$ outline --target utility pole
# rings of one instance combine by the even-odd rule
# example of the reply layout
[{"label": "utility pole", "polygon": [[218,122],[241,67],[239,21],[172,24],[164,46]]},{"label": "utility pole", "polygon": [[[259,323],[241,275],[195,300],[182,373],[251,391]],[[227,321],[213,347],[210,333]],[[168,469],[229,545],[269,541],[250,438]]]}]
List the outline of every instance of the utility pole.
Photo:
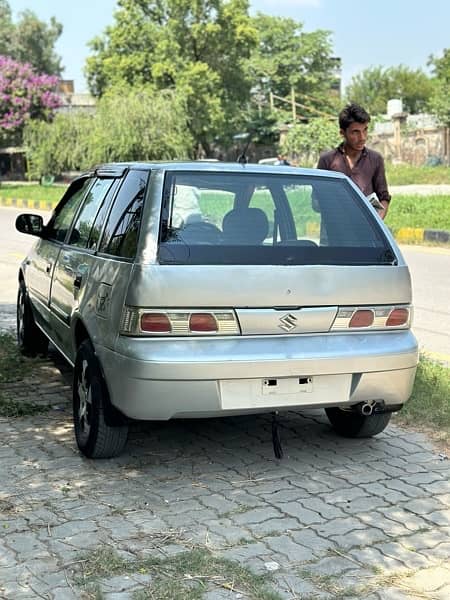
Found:
[{"label": "utility pole", "polygon": [[296,118],[296,106],[295,93],[294,86],[291,86],[291,94],[292,112],[293,121],[295,124]]}]

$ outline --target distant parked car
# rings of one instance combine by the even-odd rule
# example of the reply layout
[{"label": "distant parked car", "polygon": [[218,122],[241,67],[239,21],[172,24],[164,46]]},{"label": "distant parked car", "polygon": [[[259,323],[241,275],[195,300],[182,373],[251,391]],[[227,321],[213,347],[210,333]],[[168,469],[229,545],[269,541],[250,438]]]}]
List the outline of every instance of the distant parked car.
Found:
[{"label": "distant parked car", "polygon": [[418,357],[417,343],[411,331],[411,287],[409,269],[389,232],[367,200],[346,176],[336,173],[287,167],[212,162],[114,164],[100,166],[73,181],[45,226],[40,216],[25,213],[17,218],[16,229],[39,238],[20,268],[17,311],[18,343],[23,353],[34,354],[45,351],[49,339],[74,367],[73,408],[75,435],[80,451],[89,458],[118,456],[126,444],[129,421],[218,416],[318,407],[324,408],[333,427],[342,435],[357,437],[376,435],[387,426],[392,412],[399,410],[411,394]]}]

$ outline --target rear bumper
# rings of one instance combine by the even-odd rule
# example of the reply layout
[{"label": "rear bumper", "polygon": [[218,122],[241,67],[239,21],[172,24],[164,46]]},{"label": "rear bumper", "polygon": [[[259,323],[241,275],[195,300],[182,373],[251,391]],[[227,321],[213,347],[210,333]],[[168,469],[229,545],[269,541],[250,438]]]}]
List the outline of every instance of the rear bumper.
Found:
[{"label": "rear bumper", "polygon": [[[103,368],[113,404],[127,416],[137,419],[169,419],[173,417],[200,417],[264,411],[273,408],[269,397],[267,406],[256,409],[245,393],[245,384],[237,408],[227,410],[222,400],[221,382],[242,380],[243,384],[255,379],[311,376],[315,377],[347,374],[351,377],[348,396],[344,399],[334,397],[332,384],[326,398],[319,406],[331,406],[350,404],[373,399],[384,401],[386,405],[403,404],[411,394],[418,357],[417,341],[410,330],[384,333],[249,337],[245,338],[185,339],[143,339],[119,337],[115,351],[97,346],[96,351]],[[304,394],[297,405],[291,403],[285,407],[308,406],[308,397]],[[278,403],[277,409],[285,408]],[[327,379],[321,377],[326,386]]]}]

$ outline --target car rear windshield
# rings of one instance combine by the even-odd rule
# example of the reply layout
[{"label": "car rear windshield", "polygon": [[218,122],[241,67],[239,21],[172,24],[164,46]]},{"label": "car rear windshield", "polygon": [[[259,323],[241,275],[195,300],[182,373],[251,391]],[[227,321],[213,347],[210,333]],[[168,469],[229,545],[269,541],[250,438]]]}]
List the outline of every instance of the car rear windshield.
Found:
[{"label": "car rear windshield", "polygon": [[394,264],[395,256],[372,209],[345,179],[321,176],[278,173],[212,172],[170,172],[166,174],[159,244],[159,262],[166,264],[260,264],[281,265],[328,264],[351,265]]}]

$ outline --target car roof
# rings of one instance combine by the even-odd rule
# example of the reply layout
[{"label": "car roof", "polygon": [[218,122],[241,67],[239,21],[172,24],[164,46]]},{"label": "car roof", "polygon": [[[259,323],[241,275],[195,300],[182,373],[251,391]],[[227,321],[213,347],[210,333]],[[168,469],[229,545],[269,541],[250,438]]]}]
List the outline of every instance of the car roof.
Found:
[{"label": "car roof", "polygon": [[292,175],[301,175],[321,177],[333,177],[337,179],[348,179],[345,175],[339,172],[322,170],[311,168],[272,165],[252,163],[247,163],[243,164],[235,162],[204,161],[199,160],[197,161],[158,161],[146,162],[142,161],[126,162],[107,163],[96,166],[93,170],[96,174],[105,176],[109,174],[119,176],[127,169],[177,171],[216,172],[228,172],[233,173],[242,172],[260,174],[277,174],[282,173]]}]

